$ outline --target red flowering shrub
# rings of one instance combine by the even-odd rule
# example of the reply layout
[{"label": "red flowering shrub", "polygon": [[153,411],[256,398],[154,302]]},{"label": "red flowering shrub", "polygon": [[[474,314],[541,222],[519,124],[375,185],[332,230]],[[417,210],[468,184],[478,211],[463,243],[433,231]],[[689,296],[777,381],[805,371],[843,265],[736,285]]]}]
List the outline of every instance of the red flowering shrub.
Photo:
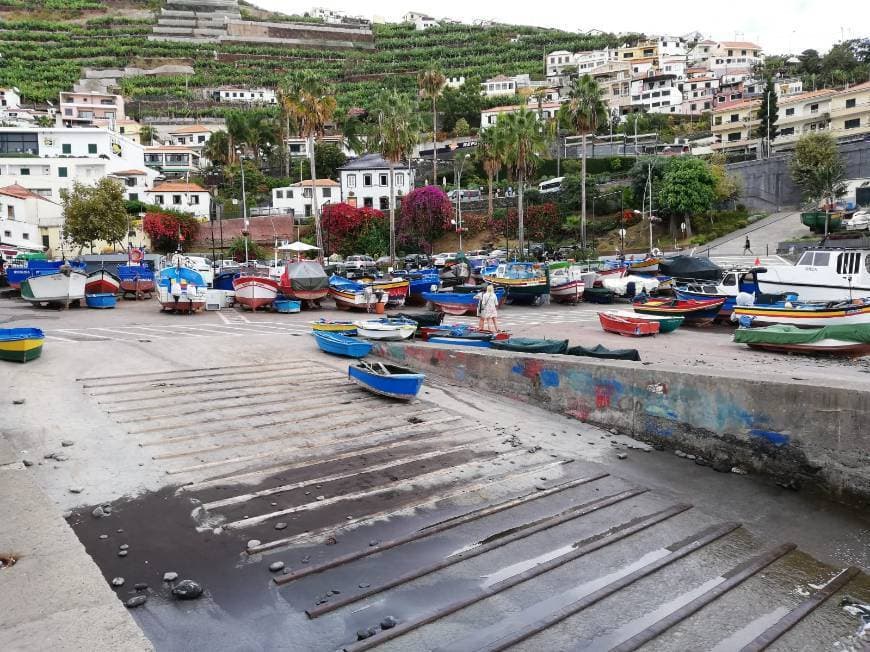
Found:
[{"label": "red flowering shrub", "polygon": [[433,243],[439,237],[448,229],[452,228],[450,221],[453,216],[453,207],[445,192],[439,187],[430,185],[412,190],[401,202],[401,212],[396,226],[397,234],[397,242],[412,249],[420,249],[431,254]]},{"label": "red flowering shrub", "polygon": [[153,250],[165,254],[176,250],[179,243],[179,234],[181,237],[181,244],[183,248],[186,243],[193,243],[198,237],[200,222],[193,216],[159,212],[146,212],[143,221],[143,229],[148,235],[151,240]]},{"label": "red flowering shrub", "polygon": [[327,254],[337,252],[343,255],[349,255],[358,252],[360,238],[372,220],[383,219],[384,215],[380,210],[366,207],[358,208],[345,203],[325,205],[322,212],[321,225],[324,236],[324,245]]}]

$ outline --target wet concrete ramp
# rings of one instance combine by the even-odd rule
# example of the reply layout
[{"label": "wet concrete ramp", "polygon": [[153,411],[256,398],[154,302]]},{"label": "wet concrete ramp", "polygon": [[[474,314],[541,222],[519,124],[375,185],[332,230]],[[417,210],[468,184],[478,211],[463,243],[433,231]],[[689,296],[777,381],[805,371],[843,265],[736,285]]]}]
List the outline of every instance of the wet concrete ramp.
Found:
[{"label": "wet concrete ramp", "polygon": [[[125,577],[118,597],[128,599],[135,583],[147,584],[148,603],[132,612],[158,650],[479,650],[813,650],[858,648],[859,617],[842,606],[870,602],[870,581],[856,569],[836,568],[818,562],[787,541],[760,540],[738,523],[720,521],[687,504],[609,474],[607,468],[523,443],[507,431],[424,399],[405,405],[372,396],[348,384],[340,371],[320,363],[304,361],[253,367],[214,368],[80,380],[83,389],[118,425],[120,434],[146,449],[168,478],[165,490],[112,503],[110,517],[94,519],[87,508],[69,519],[107,578]],[[162,575],[169,570],[202,583],[207,592],[200,601],[177,603]]]}]

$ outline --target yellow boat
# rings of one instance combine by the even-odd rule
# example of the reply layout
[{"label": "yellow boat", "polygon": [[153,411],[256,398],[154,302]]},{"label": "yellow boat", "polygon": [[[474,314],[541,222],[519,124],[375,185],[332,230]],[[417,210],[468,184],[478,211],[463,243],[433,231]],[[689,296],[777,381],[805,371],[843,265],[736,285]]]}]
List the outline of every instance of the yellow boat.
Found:
[{"label": "yellow boat", "polygon": [[32,328],[17,328],[13,329],[0,329],[0,360],[5,360],[19,362],[26,362],[37,358],[41,355],[44,338],[44,334],[40,329]]},{"label": "yellow boat", "polygon": [[315,322],[311,322],[312,331],[324,332],[341,333],[347,335],[355,335],[357,330],[355,325],[351,322],[347,321],[330,321],[321,319],[321,320]]}]

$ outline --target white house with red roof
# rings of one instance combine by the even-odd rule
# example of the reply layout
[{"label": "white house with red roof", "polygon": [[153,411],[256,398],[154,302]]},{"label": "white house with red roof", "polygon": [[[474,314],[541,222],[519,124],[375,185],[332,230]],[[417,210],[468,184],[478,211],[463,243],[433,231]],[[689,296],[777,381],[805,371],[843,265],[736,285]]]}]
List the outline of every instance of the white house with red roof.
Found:
[{"label": "white house with red roof", "polygon": [[[298,182],[285,187],[273,188],[272,193],[272,207],[292,211],[295,217],[308,217],[313,214],[312,189],[312,183],[309,179],[305,181]],[[319,210],[327,203],[341,203],[341,187],[339,183],[331,179],[316,179],[314,183],[316,192],[317,204]]]},{"label": "white house with red roof", "polygon": [[145,199],[146,203],[152,204],[174,210],[191,214],[200,219],[206,219],[210,216],[211,194],[204,188],[195,183],[191,183],[183,181],[164,181],[145,191]]},{"label": "white house with red roof", "polygon": [[107,176],[118,180],[124,187],[125,199],[132,201],[146,201],[145,194],[151,185],[149,173],[143,166],[143,169],[131,169],[115,171]]},{"label": "white house with red roof", "polygon": [[41,251],[49,246],[48,229],[59,229],[63,221],[62,208],[60,204],[17,184],[0,187],[0,247],[5,251],[12,248],[22,251]]}]

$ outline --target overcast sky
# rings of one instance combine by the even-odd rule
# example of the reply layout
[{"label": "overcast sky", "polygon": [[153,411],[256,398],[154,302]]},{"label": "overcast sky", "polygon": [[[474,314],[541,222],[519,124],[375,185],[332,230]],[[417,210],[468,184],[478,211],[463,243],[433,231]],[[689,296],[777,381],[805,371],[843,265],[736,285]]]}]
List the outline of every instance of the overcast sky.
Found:
[{"label": "overcast sky", "polygon": [[870,36],[870,26],[860,23],[859,16],[868,17],[866,0],[731,0],[727,2],[699,2],[695,0],[623,0],[619,2],[593,2],[561,1],[540,3],[516,0],[387,0],[374,2],[343,0],[252,0],[257,6],[286,13],[304,13],[316,5],[368,17],[378,15],[394,21],[410,10],[429,13],[436,17],[448,17],[469,22],[478,19],[490,19],[502,22],[584,31],[595,28],[607,31],[679,35],[697,30],[716,40],[749,40],[759,43],[767,53],[797,53],[810,47],[825,52],[838,40]]}]

